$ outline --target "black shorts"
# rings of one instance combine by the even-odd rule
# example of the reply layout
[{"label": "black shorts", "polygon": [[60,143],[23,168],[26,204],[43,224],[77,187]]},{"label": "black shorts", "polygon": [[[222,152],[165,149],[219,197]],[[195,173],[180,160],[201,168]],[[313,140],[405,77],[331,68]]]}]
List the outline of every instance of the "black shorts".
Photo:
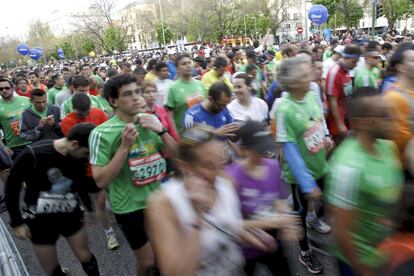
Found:
[{"label": "black shorts", "polygon": [[26,220],[25,222],[28,226],[30,230],[32,238],[31,239],[32,243],[42,245],[54,245],[58,239],[61,234],[64,237],[69,237],[78,232],[83,226],[84,221],[83,216],[83,212],[79,210],[75,212],[66,214],[38,215],[35,218]]},{"label": "black shorts", "polygon": [[130,213],[124,214],[114,214],[118,225],[124,234],[132,250],[136,250],[141,248],[143,246],[148,242],[148,237],[144,225],[144,208]]}]

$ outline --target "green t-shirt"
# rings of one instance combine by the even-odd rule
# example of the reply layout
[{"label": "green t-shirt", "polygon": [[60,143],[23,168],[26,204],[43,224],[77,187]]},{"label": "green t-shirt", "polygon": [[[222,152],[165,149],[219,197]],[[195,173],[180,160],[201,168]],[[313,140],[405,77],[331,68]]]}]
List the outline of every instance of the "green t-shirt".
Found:
[{"label": "green t-shirt", "polygon": [[266,64],[266,68],[268,76],[271,82],[272,81],[274,80],[278,65],[278,64],[274,58],[273,60]]},{"label": "green t-shirt", "polygon": [[[66,117],[69,113],[73,112],[72,96],[66,100],[65,101],[62,105],[61,108],[61,117],[62,119]],[[98,96],[89,95],[88,93],[88,95],[91,101],[91,107],[97,108],[102,110],[103,111],[104,111],[104,107],[98,98]]]},{"label": "green t-shirt", "polygon": [[107,100],[104,97],[100,96],[96,96],[96,98],[100,104],[102,108],[102,109],[109,118],[113,116],[114,114],[114,110]]},{"label": "green t-shirt", "polygon": [[65,89],[63,88],[65,87],[63,87],[59,89],[55,87],[50,88],[47,92],[47,99],[48,103],[53,104],[51,105],[55,105],[56,95]]},{"label": "green t-shirt", "polygon": [[[300,154],[313,178],[317,180],[324,176],[327,172],[328,168],[326,158],[325,139],[325,135],[323,127],[323,114],[318,100],[312,92],[308,92],[302,101],[295,100],[288,94],[287,98],[282,98],[276,110],[275,119],[276,117],[276,142],[281,143],[291,142],[297,144]],[[290,184],[297,184],[298,182],[293,175],[288,163],[284,161],[283,172],[285,181]]]},{"label": "green t-shirt", "polygon": [[[144,174],[140,174],[140,168],[143,172],[152,173],[164,166],[158,163],[152,163],[147,160],[144,162],[144,167],[136,168],[133,174],[129,164],[136,158],[143,158],[154,154],[157,155],[161,150],[163,145],[160,137],[155,133],[136,124],[136,128],[139,134],[133,147],[131,148],[128,159],[125,160],[118,175],[108,187],[109,197],[113,212],[117,214],[124,214],[129,213],[146,208],[146,202],[151,193],[160,187],[160,181],[155,181],[145,185],[138,186],[133,184],[133,176],[138,174],[137,178],[149,176]],[[92,165],[103,166],[107,165],[113,157],[121,144],[122,132],[127,124],[116,115],[106,122],[96,127],[92,132],[89,139],[90,155],[90,162]]]},{"label": "green t-shirt", "polygon": [[326,49],[324,52],[322,57],[323,61],[324,61],[331,57],[332,55],[332,51],[330,49]]},{"label": "green t-shirt", "polygon": [[42,112],[40,112],[33,106],[31,106],[31,110],[41,118],[45,118],[47,115],[48,108],[46,105],[46,109]]},{"label": "green t-shirt", "polygon": [[168,95],[166,106],[173,111],[173,118],[176,125],[177,130],[181,135],[184,130],[183,122],[184,124],[184,116],[187,110],[198,103],[202,102],[206,96],[206,93],[204,87],[201,82],[193,79],[189,82],[186,82],[181,79],[178,79],[171,84]]},{"label": "green t-shirt", "polygon": [[379,87],[377,82],[379,78],[378,68],[375,68],[371,70],[365,67],[357,71],[355,75],[355,79],[354,82],[355,88],[365,87],[367,86],[375,88]]},{"label": "green t-shirt", "polygon": [[31,103],[30,104],[29,98],[22,96],[17,96],[15,95],[11,101],[5,101],[2,99],[0,99],[0,123],[4,133],[6,143],[9,148],[12,148],[25,145],[31,143],[31,142],[23,139],[19,137],[20,132],[20,128],[21,116],[25,109],[30,107]]},{"label": "green t-shirt", "polygon": [[[364,264],[373,268],[378,268],[385,260],[377,249],[378,244],[388,236],[393,230],[389,223],[399,201],[403,181],[403,177],[400,164],[398,160],[396,147],[391,141],[377,140],[375,145],[378,155],[374,156],[368,153],[355,138],[348,138],[336,149],[330,161],[330,168],[325,189],[325,196],[327,201],[338,208],[356,212],[355,219],[348,229],[341,229],[350,233],[351,241],[356,249],[357,258]],[[335,255],[343,261],[347,263],[346,259],[339,248],[334,244]]]}]

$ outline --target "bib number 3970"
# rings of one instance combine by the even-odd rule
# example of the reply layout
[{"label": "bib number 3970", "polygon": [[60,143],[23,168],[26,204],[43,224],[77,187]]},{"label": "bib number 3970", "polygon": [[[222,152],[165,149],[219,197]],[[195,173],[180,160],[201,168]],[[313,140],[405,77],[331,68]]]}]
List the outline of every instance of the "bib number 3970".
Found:
[{"label": "bib number 3970", "polygon": [[142,186],[147,185],[156,181],[158,181],[165,177],[166,173],[166,161],[158,152],[149,156],[144,157],[140,158],[131,158],[128,160],[131,173],[132,173],[132,184],[135,186]]}]

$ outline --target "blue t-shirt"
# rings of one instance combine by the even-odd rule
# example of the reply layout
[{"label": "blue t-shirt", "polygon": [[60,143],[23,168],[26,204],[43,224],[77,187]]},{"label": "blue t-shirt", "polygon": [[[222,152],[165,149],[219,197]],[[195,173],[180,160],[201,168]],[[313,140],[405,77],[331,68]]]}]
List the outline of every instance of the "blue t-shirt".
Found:
[{"label": "blue t-shirt", "polygon": [[233,121],[228,109],[226,108],[221,112],[217,114],[209,113],[202,105],[202,103],[199,103],[187,111],[184,117],[184,125],[186,129],[191,128],[195,124],[200,123],[209,125],[215,128],[218,128],[224,125],[232,123]]}]

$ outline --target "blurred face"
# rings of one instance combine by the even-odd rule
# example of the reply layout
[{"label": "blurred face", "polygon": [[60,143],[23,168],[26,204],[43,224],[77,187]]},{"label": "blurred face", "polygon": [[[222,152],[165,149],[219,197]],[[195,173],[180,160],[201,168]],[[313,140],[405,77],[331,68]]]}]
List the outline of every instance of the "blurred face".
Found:
[{"label": "blurred face", "polygon": [[399,67],[399,71],[411,80],[414,80],[414,50],[406,50],[403,55],[404,56],[403,65],[402,63]]},{"label": "blurred face", "polygon": [[91,67],[87,66],[84,66],[81,71],[81,74],[86,77],[89,77],[91,75],[92,71]]},{"label": "blurred face", "polygon": [[73,63],[73,65],[70,65],[69,69],[72,74],[75,74],[76,72],[76,67]]},{"label": "blurred face", "polygon": [[315,63],[313,67],[314,77],[314,79],[315,81],[321,79],[322,75],[323,67],[323,63],[319,61],[318,61],[316,62]]},{"label": "blurred face", "polygon": [[6,100],[12,98],[13,92],[13,88],[9,83],[4,81],[5,82],[0,82],[0,96],[4,99]]},{"label": "blurred face", "polygon": [[226,70],[226,67],[218,67],[220,68],[216,68],[215,70],[217,74],[218,78],[219,77],[223,76]]},{"label": "blurred face", "polygon": [[164,80],[164,79],[168,79],[170,74],[169,71],[168,67],[165,67],[161,68],[161,69],[158,74],[159,79]]},{"label": "blurred face", "polygon": [[233,92],[234,92],[237,99],[239,100],[243,100],[251,96],[250,90],[248,86],[246,84],[244,79],[239,78],[235,78],[233,81],[234,88]]},{"label": "blurred face", "polygon": [[156,88],[148,86],[143,90],[142,96],[145,100],[148,106],[153,106],[156,100],[158,92],[157,92]]},{"label": "blurred face", "polygon": [[408,36],[405,36],[404,38],[404,42],[413,42],[413,41],[412,37]]},{"label": "blurred face", "polygon": [[210,110],[212,113],[217,114],[223,111],[230,102],[231,101],[231,97],[226,96],[224,93],[222,93],[219,99],[216,101],[209,97],[211,103]]},{"label": "blurred face", "polygon": [[192,75],[192,62],[190,58],[186,57],[185,57],[181,59],[178,65],[178,68],[177,68],[181,76],[188,77]]},{"label": "blurred face", "polygon": [[395,132],[395,124],[392,115],[391,109],[383,97],[379,96],[375,96],[364,100],[369,101],[370,106],[370,110],[366,125],[367,130],[372,134],[372,136],[378,139],[390,139]]},{"label": "blurred face", "polygon": [[24,92],[28,90],[28,82],[25,80],[20,80],[17,84],[18,89]]},{"label": "blurred face", "polygon": [[379,52],[374,52],[365,58],[367,64],[371,66],[372,67],[378,67],[379,63],[381,59]]},{"label": "blurred face", "polygon": [[65,81],[67,81],[71,75],[71,72],[69,71],[63,71],[63,77]]},{"label": "blurred face", "polygon": [[125,74],[131,74],[132,70],[131,71],[131,67],[125,66],[122,68],[122,72]]},{"label": "blurred face", "polygon": [[40,112],[44,112],[46,109],[47,103],[47,99],[46,95],[44,95],[40,97],[35,95],[31,101],[33,105],[36,109],[36,110]]},{"label": "blurred face", "polygon": [[55,85],[56,87],[60,87],[60,88],[64,86],[65,82],[65,80],[63,76],[59,76],[57,80],[55,81]]},{"label": "blurred face", "polygon": [[136,83],[131,83],[127,85],[124,85],[119,89],[118,94],[119,95],[117,99],[110,99],[112,104],[116,109],[116,111],[124,114],[128,116],[133,116],[141,112],[146,112],[146,103],[144,98],[140,95],[140,91]]},{"label": "blurred face", "polygon": [[43,84],[46,82],[46,77],[44,73],[39,73],[39,82]]},{"label": "blurred face", "polygon": [[359,60],[358,58],[343,58],[343,63],[348,70],[351,70],[355,68],[356,67]]},{"label": "blurred face", "polygon": [[75,92],[80,93],[88,93],[89,91],[89,85],[87,86],[82,86],[75,88]]},{"label": "blurred face", "polygon": [[297,92],[302,94],[306,94],[307,93],[309,89],[310,83],[313,79],[313,73],[311,69],[311,66],[307,63],[302,63],[297,67],[298,75],[297,80],[292,84],[289,87],[291,91],[289,92]]},{"label": "blurred face", "polygon": [[36,76],[37,75],[32,74],[28,76],[29,80],[31,84],[36,85],[38,84],[39,80]]}]

